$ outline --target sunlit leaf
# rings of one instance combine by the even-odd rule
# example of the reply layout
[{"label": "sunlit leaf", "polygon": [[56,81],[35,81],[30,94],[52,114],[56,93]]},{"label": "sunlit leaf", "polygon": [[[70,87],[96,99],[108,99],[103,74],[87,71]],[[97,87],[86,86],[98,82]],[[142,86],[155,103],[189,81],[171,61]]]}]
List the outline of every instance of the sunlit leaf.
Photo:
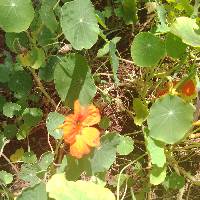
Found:
[{"label": "sunlit leaf", "polygon": [[88,181],[84,181],[80,180],[75,182],[71,181],[67,181],[64,174],[54,174],[48,182],[46,188],[47,192],[49,192],[49,194],[50,198],[54,198],[56,200],[95,200],[115,200],[115,197],[113,193],[108,189],[94,183]]},{"label": "sunlit leaf", "polygon": [[128,136],[120,136],[120,140],[119,138],[120,141],[117,147],[117,152],[121,155],[127,155],[133,151],[134,147],[134,143],[132,138]]},{"label": "sunlit leaf", "polygon": [[21,106],[16,103],[8,102],[4,104],[3,109],[3,114],[7,117],[12,118],[15,114],[16,116],[21,109]]},{"label": "sunlit leaf", "polygon": [[31,0],[25,0],[27,1],[21,0],[1,0],[0,3],[0,26],[4,31],[9,32],[21,32],[27,30],[31,23],[34,17],[34,11]]},{"label": "sunlit leaf", "polygon": [[13,162],[17,162],[22,160],[24,154],[24,150],[21,146],[21,148],[17,149],[14,154],[13,153],[10,157],[10,160]]},{"label": "sunlit leaf", "polygon": [[62,8],[61,21],[61,26],[63,31],[66,38],[71,44],[75,49],[80,50],[84,48],[86,49],[90,49],[96,42],[98,38],[99,29],[93,6],[90,0],[74,0],[64,4]]},{"label": "sunlit leaf", "polygon": [[150,174],[150,183],[154,185],[158,185],[162,183],[163,182],[164,182],[166,175],[166,169],[165,165],[163,168],[160,168],[155,165],[154,164]]},{"label": "sunlit leaf", "polygon": [[165,45],[163,41],[159,38],[155,36],[151,33],[147,32],[143,32],[136,35],[136,36],[133,41],[131,48],[131,55],[133,60],[136,65],[143,67],[153,67],[157,65],[162,58],[164,58],[165,54]]},{"label": "sunlit leaf", "polygon": [[163,97],[162,97],[155,102],[152,106],[150,110],[150,114],[147,119],[148,125],[149,131],[150,129],[149,135],[155,139],[158,140],[162,141],[168,144],[173,144],[181,140],[192,126],[194,107],[190,104],[185,102],[180,98],[176,96],[167,95]]},{"label": "sunlit leaf", "polygon": [[1,172],[0,170],[0,182],[2,182],[2,183],[7,185],[8,184],[12,183],[13,179],[13,175],[7,172],[2,170]]}]

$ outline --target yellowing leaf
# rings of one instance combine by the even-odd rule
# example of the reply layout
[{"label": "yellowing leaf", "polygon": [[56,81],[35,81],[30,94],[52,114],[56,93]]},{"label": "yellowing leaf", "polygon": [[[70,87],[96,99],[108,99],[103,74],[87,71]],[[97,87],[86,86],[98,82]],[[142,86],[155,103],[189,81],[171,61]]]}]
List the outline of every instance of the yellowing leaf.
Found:
[{"label": "yellowing leaf", "polygon": [[62,174],[54,174],[48,182],[46,187],[46,191],[49,192],[49,196],[50,198],[54,198],[56,200],[94,200],[115,200],[115,196],[114,195],[109,189],[105,188],[101,185],[98,185],[92,182],[79,180],[80,181],[73,182],[75,181],[66,181],[65,176],[62,172]]},{"label": "yellowing leaf", "polygon": [[22,147],[19,149],[17,149],[15,153],[10,156],[10,160],[13,162],[16,162],[21,161],[24,154],[24,150]]}]

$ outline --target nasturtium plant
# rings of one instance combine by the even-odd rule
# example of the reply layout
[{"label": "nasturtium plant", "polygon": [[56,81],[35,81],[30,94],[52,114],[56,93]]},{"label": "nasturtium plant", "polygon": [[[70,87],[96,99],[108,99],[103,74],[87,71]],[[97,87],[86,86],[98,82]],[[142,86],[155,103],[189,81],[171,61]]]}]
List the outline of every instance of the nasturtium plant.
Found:
[{"label": "nasturtium plant", "polygon": [[170,95],[165,95],[167,96],[162,97],[155,102],[152,106],[150,110],[150,113],[147,119],[148,125],[149,131],[150,129],[149,135],[154,138],[154,139],[159,140],[167,144],[173,144],[180,141],[182,139],[183,139],[186,134],[190,129],[192,126],[193,117],[194,111],[194,107],[189,103],[184,102],[184,100],[179,97]]},{"label": "nasturtium plant", "polygon": [[3,114],[8,117],[11,118],[15,115],[17,115],[17,113],[21,110],[21,106],[19,104],[10,102],[8,102],[4,104],[3,109]]},{"label": "nasturtium plant", "polygon": [[164,43],[159,37],[155,36],[151,33],[147,32],[143,32],[136,35],[136,36],[133,41],[131,48],[131,55],[133,60],[135,64],[141,67],[155,67],[159,62],[165,55],[165,45]]},{"label": "nasturtium plant", "polygon": [[1,170],[0,173],[0,182],[3,184],[7,184],[5,185],[12,183],[13,179],[13,175],[5,171]]},{"label": "nasturtium plant", "polygon": [[78,50],[91,48],[96,42],[98,38],[99,30],[96,17],[95,14],[94,8],[90,0],[72,0],[74,1],[66,2],[63,6],[61,12],[61,26],[63,31],[66,38],[71,44],[74,48]]},{"label": "nasturtium plant", "polygon": [[165,166],[161,168],[156,166],[157,165],[153,165],[153,166],[150,173],[150,183],[154,185],[158,185],[163,182],[164,182],[164,181],[166,177],[166,168]]},{"label": "nasturtium plant", "polygon": [[119,141],[120,139],[120,141],[117,147],[117,152],[121,155],[127,155],[133,151],[134,147],[134,143],[131,137],[127,136],[120,136]]},{"label": "nasturtium plant", "polygon": [[0,26],[4,31],[9,32],[15,32],[20,33],[18,32],[26,31],[29,27],[34,17],[34,9],[32,5],[32,1],[30,0],[22,1],[24,0],[1,0],[0,5]]}]

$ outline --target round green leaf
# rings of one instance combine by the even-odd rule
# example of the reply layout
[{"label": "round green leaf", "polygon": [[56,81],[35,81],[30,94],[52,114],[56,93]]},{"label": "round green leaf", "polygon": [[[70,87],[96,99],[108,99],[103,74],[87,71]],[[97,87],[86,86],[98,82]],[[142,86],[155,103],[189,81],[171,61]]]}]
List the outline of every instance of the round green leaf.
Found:
[{"label": "round green leaf", "polygon": [[47,129],[49,134],[55,138],[56,139],[61,139],[63,135],[62,131],[59,129],[58,128],[59,126],[63,124],[65,117],[64,115],[63,117],[63,115],[56,112],[50,112],[48,116],[46,122]]},{"label": "round green leaf", "polygon": [[9,173],[7,173],[7,172],[2,170],[1,172],[0,170],[0,182],[2,182],[2,183],[7,185],[8,184],[12,183],[13,179],[13,175]]},{"label": "round green leaf", "polygon": [[200,36],[198,32],[197,32],[199,29],[199,27],[196,22],[196,19],[194,19],[186,17],[178,17],[174,23],[172,24],[171,28],[171,32],[182,39],[183,42],[191,46],[196,47],[200,47]]},{"label": "round green leaf", "polygon": [[97,22],[96,16],[95,15],[95,11],[92,4],[90,0],[76,0],[65,3],[61,11],[61,26],[63,31],[66,38],[71,44],[75,49],[80,50],[84,48],[86,49],[90,49],[96,42],[98,38],[99,28]]},{"label": "round green leaf", "polygon": [[120,136],[120,142],[118,146],[117,147],[117,152],[121,155],[127,155],[133,151],[134,147],[134,143],[131,137],[126,136],[126,137],[124,136]]},{"label": "round green leaf", "polygon": [[53,156],[52,152],[44,152],[46,153],[42,154],[38,163],[41,169],[43,170],[47,170],[47,169],[51,163],[52,163],[54,159],[54,154]]},{"label": "round green leaf", "polygon": [[151,33],[145,32],[141,33],[139,33],[134,39],[131,48],[131,55],[133,60],[136,65],[143,67],[153,67],[157,65],[162,58],[164,58],[165,54],[165,45],[163,41]]},{"label": "round green leaf", "polygon": [[31,130],[31,127],[30,126],[26,124],[24,124],[20,125],[20,126],[16,136],[18,140],[22,140],[26,138],[29,134]]},{"label": "round green leaf", "polygon": [[42,118],[43,114],[42,110],[38,108],[26,108],[23,113],[22,116],[23,119],[25,124],[27,124],[29,126],[34,126],[39,123]]},{"label": "round green leaf", "polygon": [[152,106],[150,110],[150,114],[147,119],[148,126],[149,130],[150,130],[149,135],[155,139],[158,140],[162,141],[168,144],[173,144],[181,140],[192,126],[194,107],[190,104],[185,102],[180,98],[176,96],[167,95],[163,97],[162,97],[155,102]]},{"label": "round green leaf", "polygon": [[76,54],[71,54],[69,55],[64,57],[60,59],[60,61],[57,65],[54,72],[54,80],[56,88],[61,99],[64,102],[72,108],[75,100],[79,99],[80,103],[83,105],[90,103],[96,92],[96,87],[94,81],[87,63],[85,59],[85,58],[80,55]]},{"label": "round green leaf", "polygon": [[98,185],[92,182],[88,181],[84,181],[80,180],[75,182],[71,181],[67,181],[65,178],[65,174],[54,174],[48,182],[46,188],[50,198],[54,198],[56,200],[106,200],[115,200],[115,196],[114,195],[109,189],[105,188],[101,185]]},{"label": "round green leaf", "polygon": [[32,87],[32,78],[29,73],[28,73],[24,71],[18,71],[14,73],[11,77],[9,82],[8,83],[9,88],[14,92],[15,92],[16,96],[17,97],[19,98],[26,97],[30,91]]},{"label": "round green leaf", "polygon": [[181,57],[186,51],[186,49],[187,45],[182,42],[181,39],[174,35],[170,33],[168,33],[166,37],[166,49],[167,55],[173,58],[177,59]]},{"label": "round green leaf", "polygon": [[3,109],[3,114],[7,117],[11,118],[15,115],[17,115],[18,111],[22,110],[21,109],[21,106],[16,103],[8,102],[4,104]]},{"label": "round green leaf", "polygon": [[27,1],[21,0],[1,0],[0,3],[0,26],[4,31],[9,32],[20,32],[24,31],[28,29],[34,17],[34,11],[31,0],[25,0]]},{"label": "round green leaf", "polygon": [[110,128],[108,127],[112,124],[111,123],[110,119],[106,116],[104,116],[101,120],[99,124],[100,128],[105,129]]}]

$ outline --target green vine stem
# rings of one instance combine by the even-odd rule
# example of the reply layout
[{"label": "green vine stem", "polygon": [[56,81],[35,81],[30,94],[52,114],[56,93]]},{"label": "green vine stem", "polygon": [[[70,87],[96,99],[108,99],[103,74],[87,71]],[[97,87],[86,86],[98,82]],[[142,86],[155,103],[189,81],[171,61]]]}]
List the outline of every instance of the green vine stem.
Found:
[{"label": "green vine stem", "polygon": [[34,69],[30,68],[29,69],[31,72],[34,78],[34,79],[38,86],[40,90],[45,96],[47,99],[54,107],[56,110],[57,104],[55,102],[49,95],[46,91],[40,79],[36,73]]}]

